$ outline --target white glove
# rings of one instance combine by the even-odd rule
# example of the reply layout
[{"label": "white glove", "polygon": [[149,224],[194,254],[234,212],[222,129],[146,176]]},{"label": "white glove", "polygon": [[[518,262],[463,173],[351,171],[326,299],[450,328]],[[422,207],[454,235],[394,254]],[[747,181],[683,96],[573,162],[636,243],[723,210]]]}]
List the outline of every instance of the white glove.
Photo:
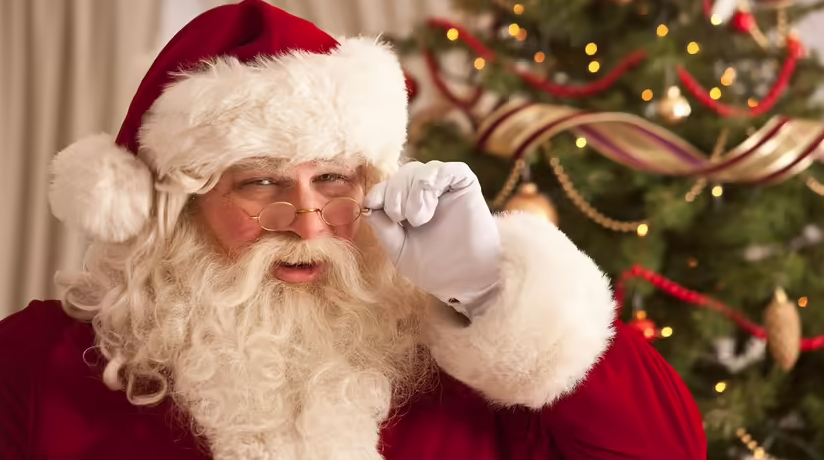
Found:
[{"label": "white glove", "polygon": [[398,172],[386,181],[376,185],[365,199],[364,205],[373,210],[368,219],[378,239],[401,274],[421,288],[469,317],[479,314],[487,299],[494,291],[500,279],[500,239],[497,226],[483,196],[477,178],[466,164],[431,161],[425,164],[414,162],[403,165]]}]

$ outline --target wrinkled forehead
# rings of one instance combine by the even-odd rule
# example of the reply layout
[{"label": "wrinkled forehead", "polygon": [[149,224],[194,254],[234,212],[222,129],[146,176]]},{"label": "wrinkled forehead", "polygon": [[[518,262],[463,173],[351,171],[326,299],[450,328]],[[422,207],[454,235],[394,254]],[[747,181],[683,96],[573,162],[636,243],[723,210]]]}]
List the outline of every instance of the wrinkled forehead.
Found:
[{"label": "wrinkled forehead", "polygon": [[334,170],[338,172],[356,173],[364,170],[366,166],[364,162],[358,159],[347,158],[326,160],[318,160],[299,162],[290,161],[281,158],[267,157],[258,157],[254,158],[245,159],[230,166],[224,174],[234,174],[252,172],[264,172],[281,176],[294,176],[298,175],[302,172],[309,172],[325,170]]}]

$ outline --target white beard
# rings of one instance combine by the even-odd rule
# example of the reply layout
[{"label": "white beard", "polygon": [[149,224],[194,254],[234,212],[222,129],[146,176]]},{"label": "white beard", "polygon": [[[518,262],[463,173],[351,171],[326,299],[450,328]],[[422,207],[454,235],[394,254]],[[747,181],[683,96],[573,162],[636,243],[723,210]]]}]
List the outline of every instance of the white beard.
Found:
[{"label": "white beard", "polygon": [[[336,239],[306,241],[266,238],[230,263],[218,256],[193,225],[182,225],[150,279],[153,309],[136,303],[149,301],[138,294],[101,303],[95,322],[101,349],[110,362],[103,377],[110,386],[123,385],[134,404],[152,404],[169,395],[190,418],[195,431],[206,439],[216,460],[300,459],[311,460],[377,460],[381,421],[385,421],[394,401],[405,399],[426,382],[429,366],[418,345],[418,325],[413,296],[419,295],[398,279],[369,235],[362,235],[356,249]],[[270,277],[274,261],[293,263],[325,260],[327,268],[323,281],[309,285],[286,284]]]}]

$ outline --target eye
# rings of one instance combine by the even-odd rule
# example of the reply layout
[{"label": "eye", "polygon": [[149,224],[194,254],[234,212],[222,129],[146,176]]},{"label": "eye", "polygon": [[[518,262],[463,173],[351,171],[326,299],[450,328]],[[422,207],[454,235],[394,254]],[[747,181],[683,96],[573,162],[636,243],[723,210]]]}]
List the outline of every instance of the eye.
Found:
[{"label": "eye", "polygon": [[278,185],[278,182],[273,179],[269,178],[256,178],[254,179],[244,180],[238,184],[238,188],[261,187],[266,187],[271,186]]},{"label": "eye", "polygon": [[319,182],[347,182],[350,180],[345,176],[340,174],[334,173],[328,173],[317,176],[315,180]]}]

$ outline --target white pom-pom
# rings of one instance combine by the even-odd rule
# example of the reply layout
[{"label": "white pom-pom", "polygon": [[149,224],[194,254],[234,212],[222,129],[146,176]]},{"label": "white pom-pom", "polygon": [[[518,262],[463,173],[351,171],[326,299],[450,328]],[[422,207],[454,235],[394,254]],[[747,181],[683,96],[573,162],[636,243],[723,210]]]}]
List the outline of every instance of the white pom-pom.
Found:
[{"label": "white pom-pom", "polygon": [[80,229],[96,240],[110,242],[122,242],[136,235],[147,222],[152,208],[153,192],[153,177],[147,166],[133,154],[115,144],[111,137],[103,134],[81,139],[56,155],[52,164],[53,178],[49,196],[52,213],[68,226]]}]

